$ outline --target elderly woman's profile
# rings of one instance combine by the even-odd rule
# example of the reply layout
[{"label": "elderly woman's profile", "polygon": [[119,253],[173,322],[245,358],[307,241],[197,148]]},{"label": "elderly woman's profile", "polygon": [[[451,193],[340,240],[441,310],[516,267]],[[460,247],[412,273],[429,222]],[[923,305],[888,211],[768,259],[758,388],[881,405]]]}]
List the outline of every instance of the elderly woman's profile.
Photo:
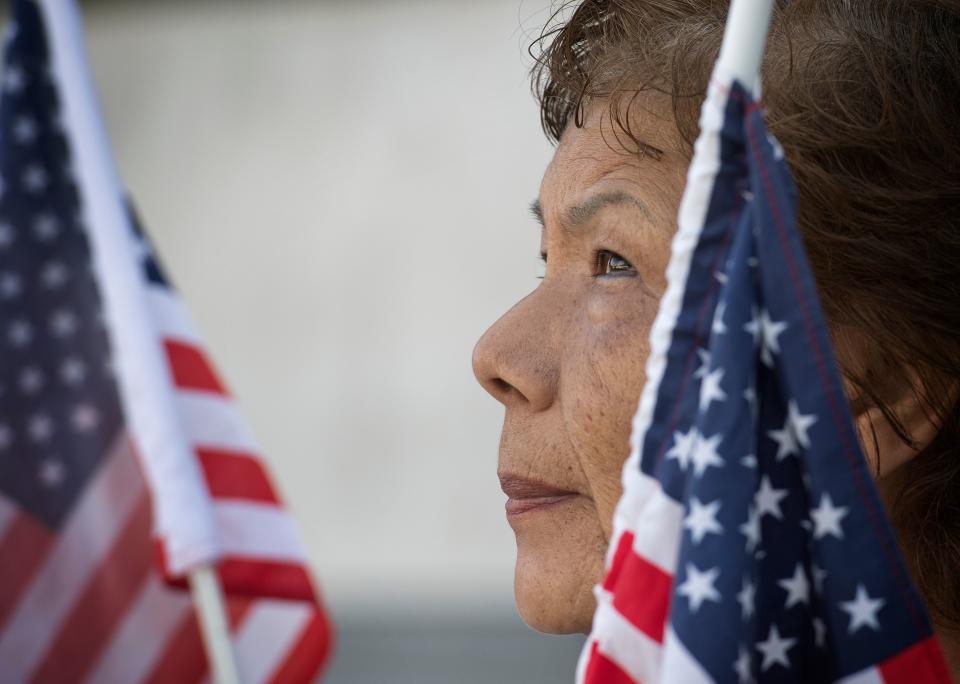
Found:
[{"label": "elderly woman's profile", "polygon": [[[601,580],[633,417],[645,378],[648,334],[666,285],[665,272],[702,100],[723,33],[727,3],[710,0],[586,0],[542,33],[533,79],[544,130],[556,148],[531,209],[541,229],[542,282],[489,329],[476,346],[473,363],[478,381],[506,409],[497,468],[517,546],[515,593],[520,614],[531,627],[547,633],[589,632],[595,603],[591,588]],[[763,97],[769,127],[784,148],[799,194],[799,222],[863,449],[914,580],[922,594],[955,678],[960,676],[960,248],[960,4],[952,0],[789,0],[776,7],[762,69]]]}]

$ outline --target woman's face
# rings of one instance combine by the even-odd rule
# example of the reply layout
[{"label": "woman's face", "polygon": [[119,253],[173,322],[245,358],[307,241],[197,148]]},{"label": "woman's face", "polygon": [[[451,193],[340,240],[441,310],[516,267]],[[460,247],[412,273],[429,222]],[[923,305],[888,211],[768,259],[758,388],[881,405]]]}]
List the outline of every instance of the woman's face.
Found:
[{"label": "woman's face", "polygon": [[627,455],[631,421],[643,384],[649,332],[666,282],[664,276],[687,164],[672,131],[660,120],[641,121],[643,141],[665,152],[659,161],[618,150],[604,102],[589,109],[584,127],[568,127],[544,176],[534,212],[542,216],[541,250],[546,262],[542,283],[485,332],[474,351],[474,369],[479,382],[506,407],[497,471],[508,498],[506,515],[518,541],[515,588],[519,611],[527,624],[546,633],[588,632],[594,606],[592,586],[601,579],[614,508],[620,495],[620,469]]}]

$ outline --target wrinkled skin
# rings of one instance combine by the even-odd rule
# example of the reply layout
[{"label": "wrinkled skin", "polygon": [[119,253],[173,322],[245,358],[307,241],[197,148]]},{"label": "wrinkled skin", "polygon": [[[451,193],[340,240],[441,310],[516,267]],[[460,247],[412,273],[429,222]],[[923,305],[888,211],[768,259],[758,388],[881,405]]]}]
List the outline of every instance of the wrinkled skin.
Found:
[{"label": "wrinkled skin", "polygon": [[[628,154],[603,140],[611,132],[603,108],[594,108],[584,127],[567,129],[544,176],[540,192],[544,223],[541,248],[547,259],[543,282],[488,330],[474,352],[474,370],[482,385],[507,407],[500,449],[499,472],[529,477],[578,494],[561,505],[509,517],[517,538],[516,598],[525,622],[542,632],[588,631],[594,605],[591,588],[602,576],[604,554],[611,532],[613,509],[619,497],[621,465],[627,455],[630,425],[643,382],[649,330],[666,284],[665,273],[687,161],[678,150],[670,150],[665,126],[651,127],[651,143],[667,151],[659,161]],[[605,249],[621,259],[597,255]]]}]

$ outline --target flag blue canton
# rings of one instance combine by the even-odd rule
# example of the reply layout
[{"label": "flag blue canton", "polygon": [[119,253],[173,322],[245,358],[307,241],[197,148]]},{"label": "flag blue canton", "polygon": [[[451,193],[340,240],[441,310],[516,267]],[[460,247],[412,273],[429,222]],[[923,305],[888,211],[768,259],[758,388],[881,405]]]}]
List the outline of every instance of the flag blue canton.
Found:
[{"label": "flag blue canton", "polygon": [[70,153],[59,119],[61,111],[50,71],[50,54],[36,4],[19,2],[7,43],[0,109],[0,490],[48,526],[56,528],[66,517],[107,452],[122,425],[120,402],[111,369],[109,350],[87,237],[80,216],[78,191],[72,176]]},{"label": "flag blue canton", "polygon": [[717,152],[720,162],[672,339],[651,425],[644,438],[640,469],[659,479],[665,492],[684,506],[683,532],[673,589],[669,623],[682,643],[716,681],[810,682],[839,680],[892,657],[932,635],[926,612],[907,574],[860,448],[831,349],[829,335],[795,224],[796,194],[781,149],[765,128],[762,112],[735,83],[726,103]]}]

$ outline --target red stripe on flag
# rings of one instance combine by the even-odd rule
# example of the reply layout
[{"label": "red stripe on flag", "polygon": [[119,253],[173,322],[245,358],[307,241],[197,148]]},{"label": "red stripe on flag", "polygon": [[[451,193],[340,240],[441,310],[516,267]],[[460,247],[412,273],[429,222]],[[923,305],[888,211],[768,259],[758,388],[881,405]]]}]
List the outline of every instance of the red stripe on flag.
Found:
[{"label": "red stripe on flag", "polygon": [[266,470],[258,459],[246,454],[203,448],[198,448],[196,452],[210,493],[213,497],[223,499],[240,499],[281,505],[281,501],[273,487]]},{"label": "red stripe on flag", "polygon": [[317,602],[311,579],[303,566],[298,564],[233,557],[228,557],[217,564],[218,572],[225,590],[232,593],[283,599],[302,600]]},{"label": "red stripe on flag", "polygon": [[54,541],[54,535],[43,525],[27,514],[17,513],[0,542],[0,559],[6,559],[6,562],[0,562],[0,630],[4,626],[36,571],[44,561]]},{"label": "red stripe on flag", "polygon": [[118,624],[139,592],[151,569],[150,533],[152,516],[150,498],[144,493],[93,575],[87,583],[77,602],[63,621],[32,678],[33,682],[61,682],[82,680],[96,662],[99,655],[109,642]]},{"label": "red stripe on flag", "polygon": [[584,678],[584,684],[641,684],[634,680],[612,660],[599,651],[598,644],[594,642],[591,651]]},{"label": "red stripe on flag", "polygon": [[634,534],[629,531],[625,531],[621,536],[610,568],[603,582],[603,587],[608,591],[612,592],[626,560],[632,549],[632,545],[634,538]]},{"label": "red stripe on flag", "polygon": [[[299,564],[233,556],[225,558],[217,563],[217,570],[225,592],[241,596],[285,599],[318,602],[311,578],[303,566]],[[161,570],[168,585],[183,588],[188,588],[186,577],[176,577],[169,575],[164,543],[162,539],[155,539],[153,545],[155,561]]]},{"label": "red stripe on flag", "polygon": [[205,391],[228,396],[228,392],[202,350],[194,346],[181,342],[167,339],[163,341],[175,384],[180,389]]},{"label": "red stripe on flag", "polygon": [[878,668],[882,679],[885,684],[948,684],[952,681],[951,676],[946,667],[944,658],[938,640],[934,635],[924,640],[919,642],[880,664]]},{"label": "red stripe on flag", "polygon": [[637,554],[630,547],[622,559],[613,590],[613,605],[618,612],[642,632],[660,645],[663,641],[663,636],[667,619],[673,580],[671,576],[658,567]]},{"label": "red stripe on flag", "polygon": [[330,626],[322,610],[318,609],[284,658],[281,665],[268,681],[272,684],[296,684],[317,679],[321,673],[320,669],[331,651],[333,638]]}]

